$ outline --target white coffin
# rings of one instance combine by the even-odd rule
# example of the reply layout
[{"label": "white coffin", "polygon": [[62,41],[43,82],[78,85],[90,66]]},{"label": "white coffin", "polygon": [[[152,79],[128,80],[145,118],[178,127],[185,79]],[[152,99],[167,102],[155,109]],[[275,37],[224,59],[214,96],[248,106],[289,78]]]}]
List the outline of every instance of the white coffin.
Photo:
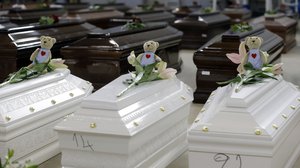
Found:
[{"label": "white coffin", "polygon": [[24,161],[30,159],[33,163],[38,164],[52,157],[60,152],[57,133],[54,132],[53,127],[66,116],[74,112],[83,98],[90,94],[93,88],[90,83],[72,75],[68,69],[60,69],[33,79],[28,80],[20,83],[8,85],[4,87],[0,88],[0,156],[3,160],[8,148],[13,149],[15,152],[13,160]]},{"label": "white coffin", "polygon": [[123,75],[88,97],[82,102],[79,110],[66,120],[58,124],[55,128],[58,132],[59,136],[59,140],[62,152],[62,166],[66,168],[72,167],[81,168],[131,168],[164,167],[175,159],[187,149],[187,119],[192,99],[192,92],[187,85],[177,79],[162,80],[145,83],[133,87],[120,97],[116,97],[126,86],[121,82],[129,78],[129,75]]},{"label": "white coffin", "polygon": [[190,168],[199,168],[199,164],[203,168],[257,168],[291,168],[299,155],[300,145],[300,123],[299,125],[300,115],[299,107],[300,101],[300,94],[297,88],[292,84],[285,81],[280,77],[276,80],[267,80],[263,83],[245,86],[237,93],[234,92],[234,87],[229,85],[218,89],[212,94],[197,117],[190,130],[188,135],[189,147],[189,164]]}]

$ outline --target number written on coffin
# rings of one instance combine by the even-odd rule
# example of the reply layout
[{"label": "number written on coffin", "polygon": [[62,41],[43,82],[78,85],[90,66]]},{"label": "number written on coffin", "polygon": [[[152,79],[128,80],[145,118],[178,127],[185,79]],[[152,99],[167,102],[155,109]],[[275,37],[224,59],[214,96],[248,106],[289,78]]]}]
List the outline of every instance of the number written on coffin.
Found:
[{"label": "number written on coffin", "polygon": [[215,162],[221,163],[221,168],[242,168],[242,160],[240,155],[239,154],[231,156],[231,157],[228,155],[224,153],[218,153],[213,157],[215,158],[213,158]]},{"label": "number written on coffin", "polygon": [[73,141],[76,145],[77,147],[82,148],[88,148],[92,151],[94,151],[93,146],[94,145],[90,143],[88,139],[87,139],[81,135],[79,135],[75,133],[73,135]]}]

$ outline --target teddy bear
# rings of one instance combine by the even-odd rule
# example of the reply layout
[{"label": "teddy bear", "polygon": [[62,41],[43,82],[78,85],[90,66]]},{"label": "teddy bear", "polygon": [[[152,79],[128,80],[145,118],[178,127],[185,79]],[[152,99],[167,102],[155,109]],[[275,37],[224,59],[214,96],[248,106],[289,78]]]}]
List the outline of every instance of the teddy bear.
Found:
[{"label": "teddy bear", "polygon": [[40,43],[41,48],[37,48],[31,55],[30,59],[32,62],[33,63],[29,66],[35,65],[33,64],[47,63],[51,60],[52,56],[50,49],[51,49],[56,42],[56,39],[48,36],[42,36],[40,37],[41,43],[41,45]]},{"label": "teddy bear", "polygon": [[[260,48],[263,42],[263,40],[261,37],[255,36],[251,36],[253,37],[248,37],[240,44],[239,49],[239,53],[241,56],[241,62],[239,66],[238,67],[238,72],[242,73],[246,70],[244,70],[244,65],[248,63],[249,63],[252,65],[254,69],[260,69],[264,66],[263,65],[267,63],[269,55],[265,52],[261,51]],[[246,46],[249,48],[248,53],[246,50]]]},{"label": "teddy bear", "polygon": [[133,50],[127,58],[129,63],[130,64],[135,67],[135,68],[138,73],[144,71],[144,68],[149,65],[162,61],[160,57],[155,54],[156,49],[159,47],[159,43],[154,41],[148,41],[144,43],[143,47],[145,52],[140,54],[136,57]]},{"label": "teddy bear", "polygon": [[152,64],[156,62],[160,62],[161,60],[161,58],[155,54],[155,52],[159,46],[159,43],[154,41],[149,41],[145,42],[143,46],[144,50],[144,53],[139,54],[137,58],[137,62],[138,60],[143,67],[144,67],[148,65]]}]

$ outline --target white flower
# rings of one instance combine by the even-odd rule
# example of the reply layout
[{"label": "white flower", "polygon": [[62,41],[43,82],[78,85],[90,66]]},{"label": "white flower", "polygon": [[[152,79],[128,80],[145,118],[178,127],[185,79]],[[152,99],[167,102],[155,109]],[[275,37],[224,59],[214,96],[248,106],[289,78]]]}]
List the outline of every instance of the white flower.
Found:
[{"label": "white flower", "polygon": [[169,79],[175,77],[175,76],[177,72],[177,70],[172,68],[168,68],[166,69],[165,69],[161,72],[159,73],[158,77],[162,78],[163,79]]},{"label": "white flower", "polygon": [[158,63],[157,62],[157,67],[158,73],[160,73],[166,69],[167,65],[167,63],[162,61]]},{"label": "white flower", "polygon": [[278,63],[280,64],[275,64],[272,68],[272,73],[276,75],[280,75],[282,72],[282,67],[283,63]]},{"label": "white flower", "polygon": [[56,69],[57,68],[68,68],[68,66],[64,64],[65,60],[63,60],[60,58],[56,59],[51,59],[50,63],[49,64]]}]

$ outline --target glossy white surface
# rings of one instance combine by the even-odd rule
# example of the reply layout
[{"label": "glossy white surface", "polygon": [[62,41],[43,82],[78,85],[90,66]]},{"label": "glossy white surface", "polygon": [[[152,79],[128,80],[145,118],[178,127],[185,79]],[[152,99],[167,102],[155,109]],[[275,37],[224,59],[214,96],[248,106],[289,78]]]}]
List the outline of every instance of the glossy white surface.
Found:
[{"label": "glossy white surface", "polygon": [[[20,83],[8,85],[0,89],[0,151],[5,151],[9,148],[15,150],[14,159],[21,161],[30,159],[35,163],[42,163],[60,152],[57,140],[57,134],[53,131],[53,127],[66,116],[72,113],[77,107],[78,102],[80,102],[82,98],[90,94],[93,88],[91,84],[70,74],[69,69],[61,69],[41,76],[37,78],[25,81]],[[4,158],[5,152],[1,152],[0,158]]]},{"label": "glossy white surface", "polygon": [[187,148],[187,119],[189,114],[192,97],[192,89],[176,78],[167,80],[162,80],[145,83],[133,87],[120,97],[116,97],[126,86],[122,82],[131,77],[128,75],[123,75],[86,98],[81,104],[80,109],[75,112],[75,114],[59,124],[55,127],[59,134],[60,144],[62,151],[62,166],[66,167],[87,168],[94,168],[103,167],[105,168],[162,167],[166,166],[184,152]]},{"label": "glossy white surface", "polygon": [[238,92],[235,92],[235,85],[229,85],[219,88],[213,92],[201,111],[197,117],[188,134],[189,146],[189,166],[192,168],[198,167],[199,163],[204,163],[203,168],[220,167],[225,165],[230,167],[239,166],[245,168],[261,167],[268,168],[291,168],[294,164],[300,153],[300,132],[298,131],[300,128],[300,92],[294,85],[284,80],[280,76],[276,80],[270,79],[258,84],[245,86]]}]

